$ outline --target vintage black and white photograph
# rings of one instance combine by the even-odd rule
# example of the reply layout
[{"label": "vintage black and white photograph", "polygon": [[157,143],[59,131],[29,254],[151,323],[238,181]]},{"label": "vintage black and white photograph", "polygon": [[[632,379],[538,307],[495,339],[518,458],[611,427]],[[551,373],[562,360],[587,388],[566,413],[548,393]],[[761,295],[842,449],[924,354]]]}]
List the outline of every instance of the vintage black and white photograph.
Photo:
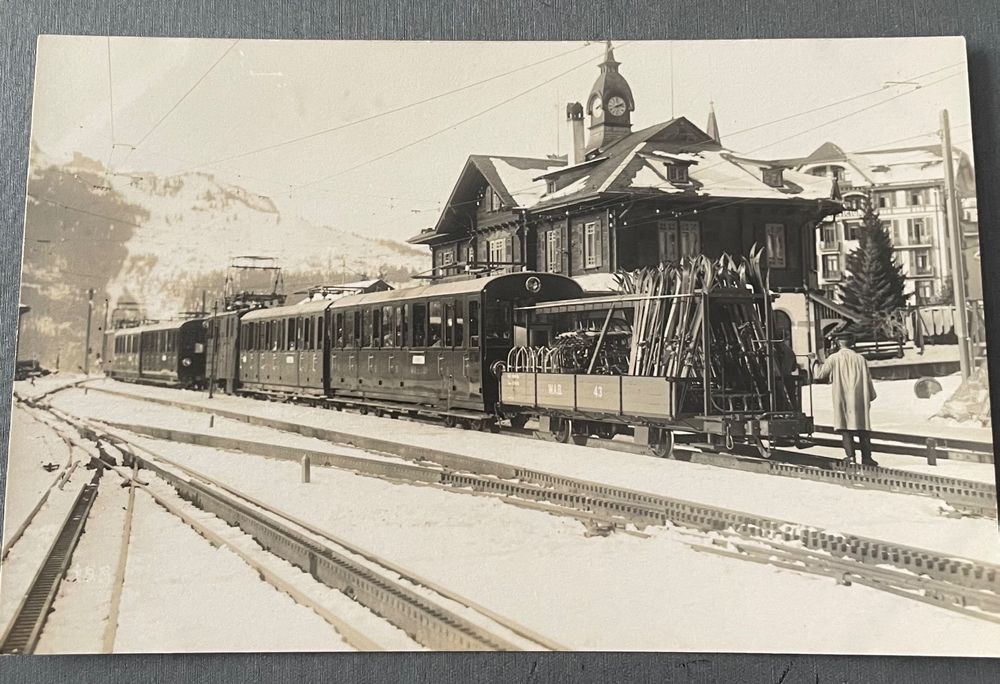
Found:
[{"label": "vintage black and white photograph", "polygon": [[244,40],[45,35],[38,40],[0,572],[0,654],[312,651],[643,651],[1000,656],[1000,551],[966,47],[962,38],[699,41],[439,42]]}]

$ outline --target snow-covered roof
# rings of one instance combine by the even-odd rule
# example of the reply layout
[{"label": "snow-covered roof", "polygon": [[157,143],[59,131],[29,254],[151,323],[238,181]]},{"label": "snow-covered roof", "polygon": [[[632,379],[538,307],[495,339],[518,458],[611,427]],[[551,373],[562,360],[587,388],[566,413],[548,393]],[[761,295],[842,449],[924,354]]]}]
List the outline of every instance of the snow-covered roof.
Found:
[{"label": "snow-covered roof", "polygon": [[[750,159],[724,149],[686,119],[680,117],[631,134],[617,141],[601,152],[605,160],[580,170],[579,175],[574,174],[574,166],[548,174],[550,180],[562,178],[569,182],[556,182],[555,190],[544,195],[531,209],[535,211],[558,207],[607,193],[644,195],[675,195],[679,197],[729,197],[745,199],[784,200],[792,199],[829,200],[836,196],[831,180],[785,170],[782,185],[774,187],[764,181],[764,169],[777,168],[773,162]],[[678,164],[688,167],[689,182],[673,182],[668,179],[668,167]]]},{"label": "snow-covered roof", "polygon": [[199,321],[202,319],[180,319],[178,320],[169,320],[137,326],[125,328],[121,328],[115,331],[116,334],[127,335],[168,330],[178,330],[185,324]]},{"label": "snow-covered roof", "polygon": [[249,312],[243,317],[243,321],[264,320],[319,313],[326,310],[334,301],[327,299],[320,299],[318,300],[304,300],[296,304],[278,307],[271,307],[259,309]]},{"label": "snow-covered roof", "polygon": [[481,189],[484,181],[497,193],[505,209],[525,209],[537,203],[546,190],[546,183],[540,176],[566,165],[566,160],[562,158],[538,158],[492,155],[470,155],[448,199],[445,209],[434,226],[425,230],[408,241],[417,244],[433,241],[435,237],[447,233],[452,229],[453,209],[457,206],[467,213],[475,209],[473,200]]},{"label": "snow-covered roof", "polygon": [[[849,172],[848,183],[857,186],[903,186],[943,182],[944,175],[942,146],[938,144],[847,152],[835,144],[826,142],[805,158],[781,160],[780,163],[800,169],[805,172],[818,167],[832,165],[843,165]],[[953,148],[953,161],[959,190],[964,194],[971,194],[975,192],[974,172],[969,158],[961,149]]]},{"label": "snow-covered roof", "polygon": [[593,273],[582,275],[572,277],[583,289],[585,292],[594,293],[599,293],[620,292],[620,286],[613,273]]}]

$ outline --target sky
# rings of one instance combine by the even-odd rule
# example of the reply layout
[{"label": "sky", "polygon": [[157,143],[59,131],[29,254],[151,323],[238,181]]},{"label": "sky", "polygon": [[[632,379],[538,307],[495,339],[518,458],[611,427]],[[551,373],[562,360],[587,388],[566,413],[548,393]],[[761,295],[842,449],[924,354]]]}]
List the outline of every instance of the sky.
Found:
[{"label": "sky", "polygon": [[[44,36],[39,38],[31,138],[47,157],[62,161],[80,153],[104,161],[115,173],[203,171],[273,199],[283,212],[368,235],[403,240],[435,222],[469,154],[500,154],[541,157],[567,152],[566,102],[585,101],[603,60],[604,42],[414,42],[217,40],[213,39]],[[634,95],[633,131],[681,115],[703,129],[713,102],[724,146],[736,152],[760,158],[802,157],[829,139],[848,151],[938,142],[939,110],[949,109],[954,144],[972,154],[965,42],[960,38],[886,39],[699,41],[615,41],[615,55]]]}]

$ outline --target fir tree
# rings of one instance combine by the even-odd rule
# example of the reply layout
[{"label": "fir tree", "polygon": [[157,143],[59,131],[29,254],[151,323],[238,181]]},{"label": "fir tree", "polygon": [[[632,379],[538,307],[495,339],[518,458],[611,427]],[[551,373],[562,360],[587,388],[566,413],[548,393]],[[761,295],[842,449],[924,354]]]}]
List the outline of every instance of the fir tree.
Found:
[{"label": "fir tree", "polygon": [[894,255],[892,242],[888,231],[872,207],[872,202],[867,202],[859,234],[859,245],[847,257],[845,266],[846,276],[839,286],[841,302],[861,317],[861,321],[854,326],[857,332],[870,334],[879,333],[886,335],[889,331],[883,329],[894,312],[906,306],[908,296],[905,292],[905,277]]}]

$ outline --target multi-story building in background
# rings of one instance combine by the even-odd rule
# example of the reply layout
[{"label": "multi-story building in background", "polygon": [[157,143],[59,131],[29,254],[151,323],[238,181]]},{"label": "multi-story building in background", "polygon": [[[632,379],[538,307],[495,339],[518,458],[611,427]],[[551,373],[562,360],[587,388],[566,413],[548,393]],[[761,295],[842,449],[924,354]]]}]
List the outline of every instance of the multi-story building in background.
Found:
[{"label": "multi-story building in background", "polygon": [[[817,262],[820,288],[832,299],[838,299],[837,285],[843,278],[847,255],[857,247],[864,206],[870,196],[881,219],[888,227],[897,256],[909,283],[915,304],[932,303],[950,290],[951,265],[944,183],[945,174],[940,144],[847,153],[834,143],[826,142],[807,157],[781,162],[801,172],[836,179],[846,208],[843,213],[828,218],[821,224],[817,244]],[[978,226],[976,211],[974,170],[968,156],[962,151],[954,149],[954,165],[957,191],[963,210],[961,220],[965,241],[970,297],[981,297],[979,262],[971,257],[978,252]]]}]

